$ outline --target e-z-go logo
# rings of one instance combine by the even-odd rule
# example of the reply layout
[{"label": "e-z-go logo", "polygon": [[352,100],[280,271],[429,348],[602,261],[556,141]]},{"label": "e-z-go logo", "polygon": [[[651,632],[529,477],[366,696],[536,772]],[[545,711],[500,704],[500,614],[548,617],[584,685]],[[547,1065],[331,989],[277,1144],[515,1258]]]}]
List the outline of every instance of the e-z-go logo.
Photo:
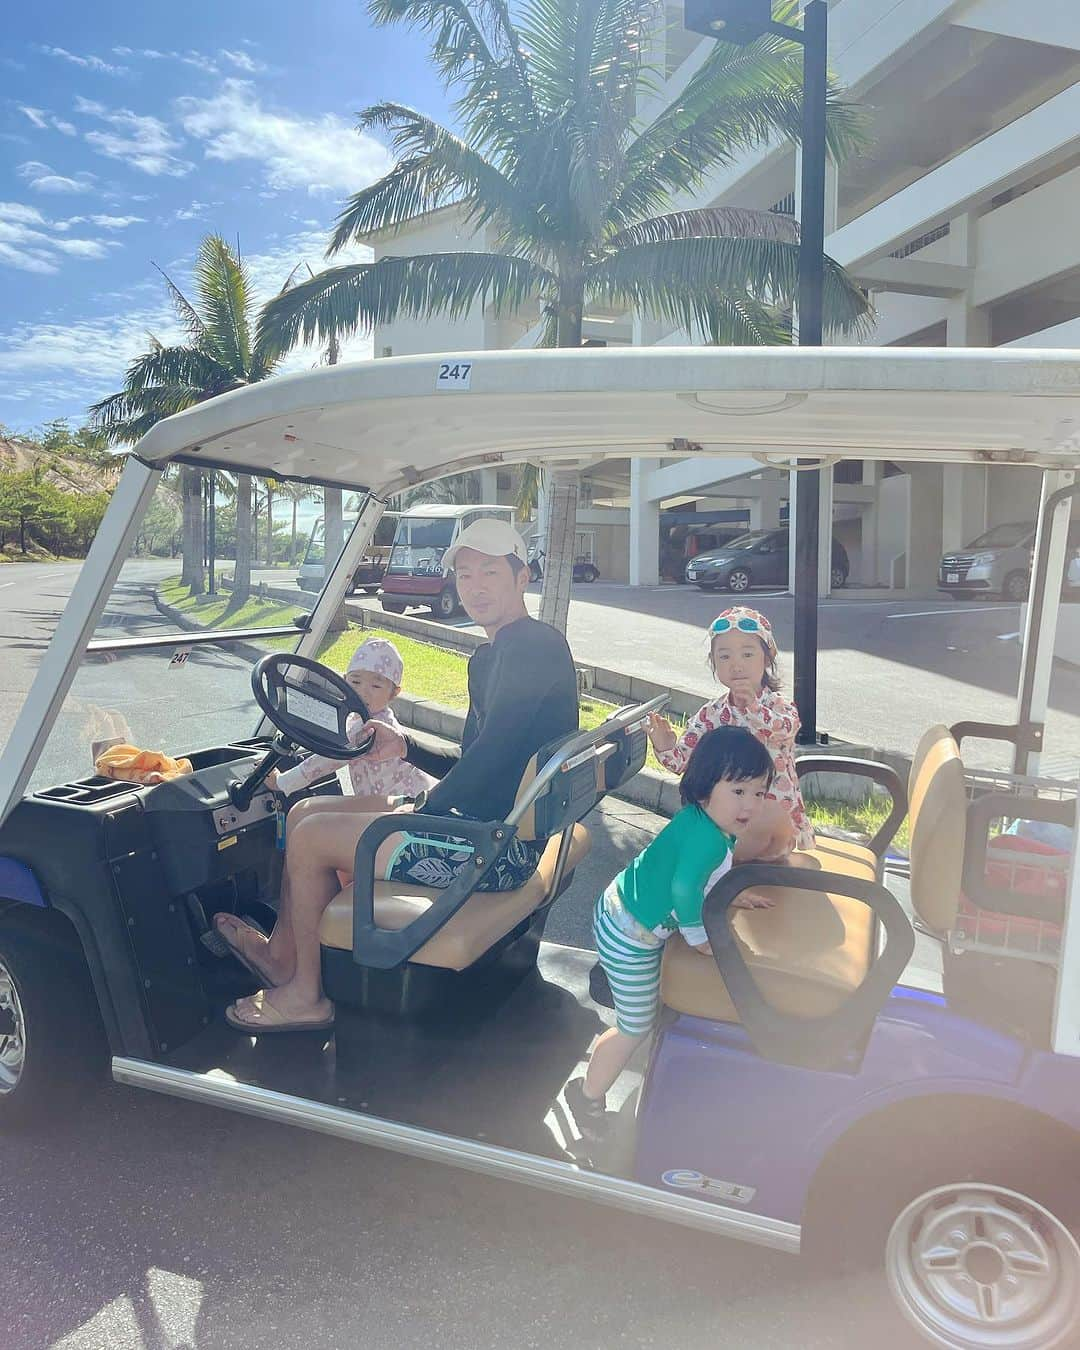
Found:
[{"label": "e-z-go logo", "polygon": [[713,1198],[737,1204],[747,1204],[752,1201],[756,1193],[757,1188],[710,1177],[696,1170],[677,1168],[662,1173],[662,1180],[665,1185],[675,1189],[694,1192]]}]

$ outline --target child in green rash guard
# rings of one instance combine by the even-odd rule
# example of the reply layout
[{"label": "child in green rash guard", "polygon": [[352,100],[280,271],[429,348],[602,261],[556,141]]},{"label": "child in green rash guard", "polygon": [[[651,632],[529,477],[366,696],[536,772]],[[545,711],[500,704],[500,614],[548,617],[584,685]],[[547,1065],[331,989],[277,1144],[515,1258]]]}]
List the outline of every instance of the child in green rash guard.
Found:
[{"label": "child in green rash guard", "polygon": [[[619,874],[595,903],[593,929],[599,960],[609,978],[618,1024],[602,1034],[594,1046],[585,1077],[570,1082],[563,1093],[586,1141],[596,1142],[604,1119],[605,1095],[656,1021],[659,1004],[661,958],[665,940],[677,930],[697,951],[710,951],[701,917],[707,893],[731,867],[736,838],[758,818],[772,778],[773,766],[768,749],[749,730],[726,726],[705,733],[695,747],[684,772],[680,789],[683,808],[640,855]],[[769,907],[772,901],[746,891],[732,903],[735,908]]]}]

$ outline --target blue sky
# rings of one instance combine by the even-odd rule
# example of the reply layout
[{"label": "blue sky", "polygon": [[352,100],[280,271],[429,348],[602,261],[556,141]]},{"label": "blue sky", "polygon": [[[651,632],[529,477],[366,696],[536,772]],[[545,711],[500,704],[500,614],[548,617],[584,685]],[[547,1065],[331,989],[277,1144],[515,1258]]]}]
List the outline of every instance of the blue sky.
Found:
[{"label": "blue sky", "polygon": [[[156,0],[38,0],[34,2],[7,5],[0,48],[0,425],[24,431],[58,415],[81,419],[88,403],[119,388],[127,363],[145,349],[148,329],[167,342],[178,333],[155,262],[184,287],[199,240],[211,230],[238,239],[261,298],[273,293],[299,260],[319,268],[330,224],[345,197],[384,173],[391,159],[380,139],[355,131],[356,111],[389,97],[445,119],[450,115],[420,37],[404,29],[372,27],[362,0],[307,0],[307,4],[238,0],[228,5],[201,0],[167,7]],[[295,353],[290,368],[312,365],[314,353]],[[346,355],[367,355],[370,345],[357,339]]]}]

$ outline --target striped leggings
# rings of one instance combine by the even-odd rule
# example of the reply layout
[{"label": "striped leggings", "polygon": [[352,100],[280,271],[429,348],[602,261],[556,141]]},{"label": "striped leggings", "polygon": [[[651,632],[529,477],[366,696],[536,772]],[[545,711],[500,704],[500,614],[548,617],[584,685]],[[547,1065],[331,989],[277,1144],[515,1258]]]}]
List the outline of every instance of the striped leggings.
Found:
[{"label": "striped leggings", "polygon": [[655,1024],[660,1002],[660,977],[663,942],[652,947],[636,942],[617,927],[609,914],[603,893],[595,903],[593,918],[593,929],[599,960],[607,975],[614,1002],[618,1030],[627,1036],[638,1037],[646,1035]]}]

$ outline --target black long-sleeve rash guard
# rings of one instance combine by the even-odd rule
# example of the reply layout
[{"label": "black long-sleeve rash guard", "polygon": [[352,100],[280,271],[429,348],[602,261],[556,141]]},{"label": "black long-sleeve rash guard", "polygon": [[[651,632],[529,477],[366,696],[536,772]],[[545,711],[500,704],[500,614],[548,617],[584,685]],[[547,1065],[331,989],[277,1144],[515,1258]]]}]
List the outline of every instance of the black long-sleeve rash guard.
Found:
[{"label": "black long-sleeve rash guard", "polygon": [[526,616],[499,630],[493,641],[476,649],[468,664],[469,709],[465,723],[460,756],[446,755],[411,733],[407,737],[407,761],[442,780],[429,793],[425,812],[444,815],[453,810],[472,819],[503,820],[513,804],[526,764],[543,745],[578,728],[578,695],[576,674],[567,642],[555,628]]}]

